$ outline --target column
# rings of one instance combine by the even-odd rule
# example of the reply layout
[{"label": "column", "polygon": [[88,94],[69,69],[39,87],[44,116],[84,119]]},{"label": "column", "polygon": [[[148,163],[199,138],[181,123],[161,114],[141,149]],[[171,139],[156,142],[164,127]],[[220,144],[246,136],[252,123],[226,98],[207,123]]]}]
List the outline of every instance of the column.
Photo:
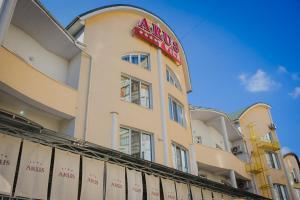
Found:
[{"label": "column", "polygon": [[14,11],[17,1],[18,0],[4,0],[0,12],[0,45],[2,44],[5,34],[10,24]]},{"label": "column", "polygon": [[162,61],[162,54],[161,49],[158,48],[157,51],[157,60],[159,83],[160,104],[160,114],[162,126],[162,134],[163,146],[164,164],[165,166],[169,166],[169,162],[168,143],[167,131],[166,120],[166,111],[165,98],[164,83],[164,79]]},{"label": "column", "polygon": [[226,126],[225,120],[223,116],[220,117],[220,118],[222,130],[223,140],[224,138],[225,147],[226,151],[231,152],[231,146],[229,142],[228,134]]},{"label": "column", "polygon": [[268,184],[270,187],[272,198],[272,199],[276,199],[276,197],[273,185],[272,177],[269,175],[265,176],[267,177],[267,180]]},{"label": "column", "polygon": [[[221,123],[222,133],[225,145],[225,150],[231,153],[231,146],[229,142],[228,134],[226,126],[225,119],[222,115],[220,118]],[[232,186],[232,187],[237,188],[237,184],[236,179],[235,172],[234,170],[230,170],[230,173],[229,173]]]},{"label": "column", "polygon": [[198,166],[196,160],[195,144],[191,144],[190,147],[189,151],[190,153],[190,164],[191,174],[196,175],[194,176],[198,176]]},{"label": "column", "polygon": [[112,120],[111,137],[111,148],[115,150],[118,150],[118,143],[117,145],[118,137],[117,139],[119,132],[119,128],[118,117],[118,113],[116,112],[111,112]]},{"label": "column", "polygon": [[[285,164],[283,160],[283,157],[281,152],[280,150],[278,154],[277,152],[277,154],[279,158],[280,164],[282,168],[284,171],[286,178],[288,191],[289,199],[294,200],[298,199],[297,198],[297,196],[294,192],[293,185],[292,187],[290,178],[289,173]],[[275,133],[274,134],[275,136]]]},{"label": "column", "polygon": [[237,184],[236,180],[235,171],[234,170],[230,170],[230,178],[232,186],[232,187],[237,188]]}]

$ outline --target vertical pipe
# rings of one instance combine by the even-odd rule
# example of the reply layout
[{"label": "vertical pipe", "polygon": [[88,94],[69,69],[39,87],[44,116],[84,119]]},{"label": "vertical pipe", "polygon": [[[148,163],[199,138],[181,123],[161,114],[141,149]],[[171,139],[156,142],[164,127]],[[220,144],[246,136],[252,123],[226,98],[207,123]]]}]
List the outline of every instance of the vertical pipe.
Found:
[{"label": "vertical pipe", "polygon": [[4,0],[3,4],[2,2],[0,17],[0,45],[2,44],[4,37],[9,26],[12,18],[17,1],[18,0]]},{"label": "vertical pipe", "polygon": [[229,142],[228,134],[226,126],[225,120],[223,116],[221,116],[220,119],[221,121],[222,133],[225,145],[225,150],[229,152],[231,152],[230,146],[231,148],[231,146]]},{"label": "vertical pipe", "polygon": [[119,130],[118,117],[118,113],[116,112],[111,112],[112,120],[111,136],[111,148],[115,150],[119,149],[118,148],[117,142],[117,138]]},{"label": "vertical pipe", "polygon": [[236,178],[234,170],[230,170],[230,174],[228,175],[230,175],[230,179],[231,181],[232,187],[237,188],[237,185]]},{"label": "vertical pipe", "polygon": [[162,54],[161,49],[157,49],[157,62],[158,70],[159,84],[160,102],[160,114],[162,126],[162,135],[164,155],[164,164],[165,166],[169,166],[169,162],[168,143],[167,131],[166,120],[166,109],[165,100],[164,81],[163,71],[162,60]]},{"label": "vertical pipe", "polygon": [[195,144],[191,144],[190,147],[190,158],[191,174],[192,174],[196,176],[198,176],[198,168],[196,160]]}]

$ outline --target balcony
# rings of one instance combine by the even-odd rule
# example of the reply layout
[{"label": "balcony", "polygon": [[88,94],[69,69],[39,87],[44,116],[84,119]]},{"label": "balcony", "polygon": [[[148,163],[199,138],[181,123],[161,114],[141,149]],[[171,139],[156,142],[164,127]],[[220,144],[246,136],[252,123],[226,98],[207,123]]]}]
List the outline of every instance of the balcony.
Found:
[{"label": "balcony", "polygon": [[276,151],[280,150],[280,145],[278,141],[272,141],[258,140],[257,143],[258,148],[260,148],[266,150],[272,151]]},{"label": "balcony", "polygon": [[41,109],[52,113],[58,116],[66,118],[73,118],[76,114],[77,98],[78,94],[77,90],[57,81],[42,73],[27,63],[21,58],[2,46],[0,49],[0,89],[12,95],[17,97],[30,104]]},{"label": "balcony", "polygon": [[200,144],[196,144],[195,146],[196,156],[196,160],[201,166],[205,166],[208,170],[212,171],[213,170],[217,173],[222,171],[229,172],[229,170],[233,170],[239,175],[245,179],[250,179],[250,177],[245,168],[246,163],[240,160],[235,156],[232,153],[215,148],[208,147]]},{"label": "balcony", "polygon": [[249,163],[251,164],[246,164],[246,171],[249,173],[257,174],[262,172],[263,170],[263,168],[261,164],[259,163]]}]

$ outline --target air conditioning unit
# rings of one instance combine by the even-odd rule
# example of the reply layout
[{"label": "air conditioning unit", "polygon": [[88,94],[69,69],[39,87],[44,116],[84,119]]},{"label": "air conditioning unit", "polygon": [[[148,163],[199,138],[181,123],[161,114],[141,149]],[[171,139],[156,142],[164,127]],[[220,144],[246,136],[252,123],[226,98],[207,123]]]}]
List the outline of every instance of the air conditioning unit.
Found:
[{"label": "air conditioning unit", "polygon": [[232,147],[231,150],[234,155],[242,154],[243,152],[242,147],[239,145]]},{"label": "air conditioning unit", "polygon": [[251,187],[251,185],[249,181],[244,181],[246,182],[239,182],[238,184],[238,188],[244,190],[249,190]]},{"label": "air conditioning unit", "polygon": [[274,123],[272,123],[269,125],[269,129],[272,130],[276,130],[276,127]]}]

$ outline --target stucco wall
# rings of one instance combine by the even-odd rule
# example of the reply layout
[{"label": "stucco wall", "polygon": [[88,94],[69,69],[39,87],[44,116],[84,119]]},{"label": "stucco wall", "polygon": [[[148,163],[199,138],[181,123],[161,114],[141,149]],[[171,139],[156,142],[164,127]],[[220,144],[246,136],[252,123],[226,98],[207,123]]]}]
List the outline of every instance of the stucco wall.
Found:
[{"label": "stucco wall", "polygon": [[54,79],[63,83],[66,83],[67,77],[68,66],[69,64],[68,60],[62,58],[49,51],[39,44],[36,40],[26,33],[17,27],[11,24],[9,27],[8,31],[4,38],[3,45],[11,51],[18,55],[37,69],[42,72]]}]

